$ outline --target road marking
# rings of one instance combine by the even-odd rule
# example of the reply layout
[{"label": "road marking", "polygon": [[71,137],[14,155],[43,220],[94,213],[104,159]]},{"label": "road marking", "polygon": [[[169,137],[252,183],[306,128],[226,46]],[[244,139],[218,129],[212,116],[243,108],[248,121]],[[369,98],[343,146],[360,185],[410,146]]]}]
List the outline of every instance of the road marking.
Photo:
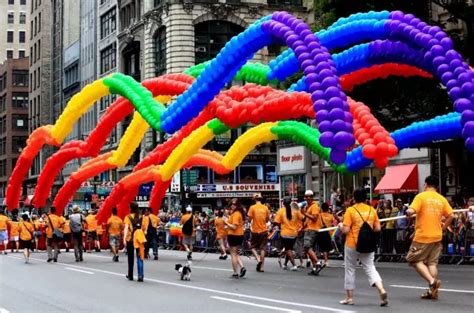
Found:
[{"label": "road marking", "polygon": [[212,270],[221,271],[233,272],[233,270],[221,268],[208,267],[198,266],[192,266],[191,264],[191,268],[204,269]]},{"label": "road marking", "polygon": [[0,313],[10,313],[10,311],[9,311],[4,308],[0,308]]},{"label": "road marking", "polygon": [[[465,290],[459,289],[461,290],[455,289],[445,289],[441,288],[438,290],[442,291],[460,293],[470,293],[474,294],[474,291],[470,290]],[[428,288],[426,287],[413,286],[401,285],[391,285],[389,286],[397,288],[416,289],[420,289],[424,290]]]},{"label": "road marking", "polygon": [[[257,300],[276,303],[300,307],[316,309],[326,311],[342,313],[354,313],[356,311],[344,310],[323,306],[301,303],[297,303],[276,299],[269,298],[236,293],[213,289],[209,288],[190,285],[154,279],[145,277],[145,281],[155,282],[155,283],[172,286],[196,290],[208,292],[218,294],[237,297]],[[92,271],[123,277],[125,277],[125,274],[90,267],[73,265],[65,263],[58,262],[55,264],[59,265],[86,270],[94,270]],[[44,262],[44,259],[30,258],[30,260],[35,260],[39,261]]]},{"label": "road marking", "polygon": [[82,270],[69,267],[64,268],[67,270],[73,271],[80,272],[92,275],[93,274],[95,273],[88,271],[86,271]]},{"label": "road marking", "polygon": [[263,308],[291,313],[301,313],[301,311],[272,306],[265,305],[244,301],[226,298],[221,297],[217,296],[211,296],[210,298],[214,299],[219,300],[237,303],[256,307]]}]

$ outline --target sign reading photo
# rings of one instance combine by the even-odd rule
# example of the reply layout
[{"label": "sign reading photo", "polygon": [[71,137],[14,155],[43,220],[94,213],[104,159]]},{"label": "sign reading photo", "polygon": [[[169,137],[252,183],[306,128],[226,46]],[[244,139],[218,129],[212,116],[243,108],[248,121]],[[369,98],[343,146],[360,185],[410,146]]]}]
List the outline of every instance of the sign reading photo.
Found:
[{"label": "sign reading photo", "polygon": [[296,147],[282,148],[278,150],[278,175],[287,174],[305,173],[307,169],[307,165],[309,158],[306,149],[302,146],[294,146]]}]

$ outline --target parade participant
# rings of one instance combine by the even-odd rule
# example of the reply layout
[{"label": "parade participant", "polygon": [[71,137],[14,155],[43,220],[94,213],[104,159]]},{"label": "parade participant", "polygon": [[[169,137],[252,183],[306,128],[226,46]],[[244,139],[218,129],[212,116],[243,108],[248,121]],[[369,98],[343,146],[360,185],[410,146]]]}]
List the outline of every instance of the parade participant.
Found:
[{"label": "parade participant", "polygon": [[158,260],[158,240],[157,229],[160,223],[160,221],[159,217],[152,213],[152,212],[151,208],[146,208],[145,211],[145,215],[149,220],[149,225],[146,234],[147,242],[145,246],[145,258],[149,258],[149,250],[151,247],[153,252],[154,258],[154,260]]},{"label": "parade participant", "polygon": [[232,278],[244,277],[246,273],[246,269],[244,266],[239,254],[239,250],[242,245],[244,237],[244,228],[245,214],[244,210],[240,205],[237,199],[233,198],[231,202],[231,213],[228,219],[223,219],[228,228],[228,235],[227,237],[230,248],[231,256],[231,261],[233,269],[233,273]]},{"label": "parade participant", "polygon": [[3,245],[3,252],[6,256],[7,253],[8,237],[8,225],[9,219],[5,214],[5,209],[4,207],[0,209],[0,245]]},{"label": "parade participant", "polygon": [[214,225],[216,229],[216,239],[219,245],[220,255],[219,259],[222,260],[226,260],[227,258],[226,248],[227,236],[227,231],[223,216],[224,216],[224,210],[219,210],[217,214],[217,217],[214,222]]},{"label": "parade participant", "polygon": [[[345,271],[345,280],[344,287],[346,291],[346,298],[339,302],[344,305],[353,305],[353,292],[355,288],[356,268],[359,259],[365,273],[368,277],[370,286],[376,287],[379,292],[381,300],[380,306],[388,306],[388,299],[387,294],[383,286],[381,278],[374,265],[374,258],[376,246],[375,243],[375,232],[380,232],[381,228],[379,219],[376,210],[372,207],[366,204],[366,191],[363,189],[356,189],[354,193],[355,204],[347,209],[344,215],[343,222],[339,224],[339,229],[346,235],[344,259]],[[369,244],[369,241],[374,244],[368,248],[364,244]],[[366,240],[368,233],[372,240]],[[372,251],[370,252],[359,252],[361,251]]]},{"label": "parade participant", "polygon": [[86,221],[87,237],[86,242],[87,240],[87,249],[90,254],[91,252],[91,243],[94,247],[96,252],[97,252],[101,251],[97,248],[99,247],[98,243],[97,230],[97,224],[96,215],[94,211],[90,210],[88,215],[86,216],[85,221]]},{"label": "parade participant", "polygon": [[10,234],[11,250],[12,254],[14,252],[18,253],[19,251],[19,222],[17,214],[18,210],[16,210],[16,214],[14,214],[12,220],[8,221],[10,231],[9,234]]},{"label": "parade participant", "polygon": [[113,262],[119,262],[119,245],[120,234],[124,228],[123,221],[117,215],[117,208],[112,208],[112,216],[108,220],[106,226],[106,231],[108,235],[110,248],[113,254]]},{"label": "parade participant", "polygon": [[134,255],[136,252],[137,262],[138,281],[143,283],[144,277],[144,244],[146,241],[144,233],[148,226],[148,219],[144,218],[143,217],[137,203],[133,202],[130,205],[130,214],[125,217],[124,222],[124,227],[123,242],[127,252],[128,262],[128,274],[126,275],[126,279],[133,280]]},{"label": "parade participant", "polygon": [[36,214],[33,214],[31,219],[34,226],[34,236],[35,250],[38,251],[39,241],[42,236],[43,232],[42,233],[43,225],[42,223]]},{"label": "parade participant", "polygon": [[83,261],[83,249],[84,251],[83,242],[83,238],[82,234],[84,225],[84,220],[83,216],[79,211],[79,207],[75,204],[72,209],[72,213],[69,218],[70,220],[70,226],[72,234],[74,251],[76,263],[77,262]]},{"label": "parade participant", "polygon": [[[322,232],[318,234],[318,238],[317,236],[318,242],[319,252],[323,255],[324,261],[323,266],[326,267],[329,265],[328,260],[328,253],[332,250],[331,237],[329,232]],[[334,219],[334,215],[330,212],[328,203],[323,203],[321,206],[322,213],[321,211],[320,217],[321,223],[323,228],[331,227],[333,223]]]},{"label": "parade participant", "polygon": [[417,195],[414,199],[406,213],[408,217],[412,216],[416,214],[414,238],[406,258],[410,266],[414,267],[418,274],[429,283],[429,287],[428,291],[421,295],[421,299],[437,299],[441,282],[438,278],[438,270],[437,268],[438,260],[442,250],[442,245],[441,243],[443,231],[449,227],[453,218],[452,214],[453,210],[446,198],[441,195],[437,192],[438,180],[437,176],[429,176],[425,178],[424,191]]},{"label": "parade participant", "polygon": [[289,199],[284,199],[283,203],[283,207],[277,213],[273,222],[281,228],[280,235],[282,239],[283,246],[285,250],[286,256],[285,260],[284,269],[287,269],[287,264],[289,260],[293,266],[291,270],[295,272],[298,268],[295,263],[295,258],[293,252],[293,248],[295,244],[299,231],[302,229],[304,216],[301,212],[297,203],[293,202]]},{"label": "parade participant", "polygon": [[187,258],[190,262],[192,259],[192,255],[194,240],[195,233],[195,229],[197,222],[192,212],[192,206],[187,206],[186,209],[186,213],[181,218],[179,224],[182,225],[182,235],[183,233],[182,243],[187,253]]},{"label": "parade participant", "polygon": [[265,249],[268,238],[268,232],[267,223],[270,218],[270,211],[267,206],[262,204],[262,197],[260,193],[255,193],[253,197],[255,204],[250,207],[248,213],[248,218],[251,223],[251,249],[253,254],[256,259],[257,263],[256,270],[258,272],[264,272]]},{"label": "parade participant", "polygon": [[66,252],[69,252],[69,245],[71,241],[71,235],[70,220],[69,215],[64,216],[66,217],[62,217],[61,216],[64,227],[63,228],[64,238],[64,242],[66,250]]},{"label": "parade participant", "polygon": [[307,203],[307,207],[301,210],[302,214],[306,217],[306,225],[304,237],[304,247],[307,255],[310,259],[312,264],[312,270],[307,274],[312,275],[317,275],[322,269],[324,265],[319,262],[316,254],[314,250],[315,245],[317,240],[318,231],[321,227],[321,221],[319,217],[320,213],[320,209],[318,205],[313,199],[314,193],[310,190],[305,191],[305,200]]},{"label": "parade participant", "polygon": [[[95,244],[96,244],[96,252],[100,252],[101,250],[101,244],[103,232],[103,225],[101,224],[97,224],[97,240]],[[98,211],[95,211],[95,216],[97,212]]]},{"label": "parade participant", "polygon": [[23,249],[23,253],[25,258],[25,263],[28,263],[30,254],[31,244],[34,237],[34,226],[32,222],[30,220],[27,214],[23,214],[22,216],[22,220],[19,225],[20,246]]},{"label": "parade participant", "polygon": [[[48,256],[47,263],[52,261],[57,262],[59,251],[59,243],[62,239],[62,231],[63,225],[59,216],[56,215],[56,209],[53,205],[50,209],[49,213],[46,217],[46,228],[47,246],[47,250]],[[52,252],[54,248],[54,253]]]}]

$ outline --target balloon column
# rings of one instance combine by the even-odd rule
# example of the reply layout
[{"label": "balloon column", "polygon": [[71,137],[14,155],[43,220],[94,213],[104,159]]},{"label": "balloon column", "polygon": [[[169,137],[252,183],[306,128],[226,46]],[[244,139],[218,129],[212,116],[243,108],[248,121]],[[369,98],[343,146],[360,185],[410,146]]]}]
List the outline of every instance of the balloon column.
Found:
[{"label": "balloon column", "polygon": [[[33,201],[36,208],[45,206],[55,178],[67,162],[75,158],[92,158],[75,171],[53,200],[60,213],[84,181],[105,171],[125,166],[149,127],[172,135],[168,140],[159,145],[136,166],[131,174],[119,181],[100,209],[98,219],[104,221],[116,205],[122,217],[142,183],[154,182],[150,204],[157,211],[175,172],[184,167],[208,166],[218,173],[231,172],[256,145],[278,139],[285,139],[303,145],[327,161],[339,173],[355,172],[373,163],[381,169],[402,149],[446,138],[463,137],[467,149],[474,151],[474,78],[472,70],[453,48],[452,40],[438,27],[428,25],[409,13],[382,11],[356,14],[339,20],[327,29],[313,34],[308,25],[285,12],[276,12],[257,21],[246,30],[230,40],[213,60],[195,66],[180,74],[169,74],[139,83],[132,78],[118,73],[100,79],[87,86],[72,98],[55,124],[41,127],[32,133],[11,175],[6,195],[7,207],[12,210],[18,206],[23,180],[32,162],[44,145],[58,146],[59,150],[48,159],[39,177]],[[371,113],[369,107],[346,96],[354,87],[374,79],[382,79],[391,75],[436,78],[444,85],[454,105],[455,112],[426,121],[415,123],[389,134]],[[96,101],[109,94],[121,95],[107,110],[87,140],[63,143],[75,123]],[[256,125],[238,138],[225,156],[202,148],[216,136],[246,123]],[[116,150],[100,155],[100,150],[116,124],[132,113],[133,118]],[[285,44],[289,48],[267,65],[248,62],[256,52],[275,41]],[[287,90],[277,90],[275,85],[300,71],[304,76]],[[296,120],[303,117],[316,119],[317,129]],[[225,85],[234,80],[244,81],[243,85],[224,90]]]}]

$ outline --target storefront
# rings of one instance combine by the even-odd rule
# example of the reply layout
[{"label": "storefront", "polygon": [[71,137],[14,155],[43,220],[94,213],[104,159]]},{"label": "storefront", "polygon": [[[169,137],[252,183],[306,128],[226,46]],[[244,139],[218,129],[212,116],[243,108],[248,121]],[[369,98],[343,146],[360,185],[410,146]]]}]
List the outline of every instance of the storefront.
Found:
[{"label": "storefront", "polygon": [[[293,147],[281,148],[278,149],[278,173],[280,180],[281,197],[287,197],[303,199],[305,190],[310,189],[312,185],[311,176],[311,154],[304,146],[294,146]],[[318,191],[313,191],[317,194],[318,194]]]}]

